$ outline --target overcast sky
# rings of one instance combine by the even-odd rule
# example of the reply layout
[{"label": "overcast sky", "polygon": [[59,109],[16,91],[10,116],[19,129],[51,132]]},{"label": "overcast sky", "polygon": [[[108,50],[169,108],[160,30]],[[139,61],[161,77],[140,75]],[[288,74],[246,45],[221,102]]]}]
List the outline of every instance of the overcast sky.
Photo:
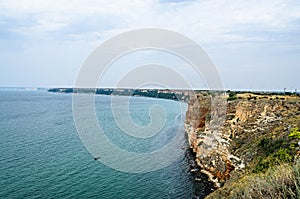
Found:
[{"label": "overcast sky", "polygon": [[[98,1],[70,0],[44,1],[0,0],[0,86],[49,87],[64,87],[73,85],[82,64],[90,53],[99,45],[106,40],[122,32],[134,29],[147,27],[169,29],[185,35],[195,41],[204,48],[215,64],[227,89],[274,90],[281,90],[285,87],[289,90],[300,89],[300,0],[294,0],[198,0],[108,0]],[[185,64],[168,55],[156,54],[149,58],[149,53],[137,53],[124,58],[115,68],[110,70],[113,73],[118,72],[121,65],[141,63],[141,60],[152,62],[159,60],[168,60],[168,64]],[[193,75],[186,71],[185,78],[194,79]],[[109,80],[103,84],[109,86]]]}]

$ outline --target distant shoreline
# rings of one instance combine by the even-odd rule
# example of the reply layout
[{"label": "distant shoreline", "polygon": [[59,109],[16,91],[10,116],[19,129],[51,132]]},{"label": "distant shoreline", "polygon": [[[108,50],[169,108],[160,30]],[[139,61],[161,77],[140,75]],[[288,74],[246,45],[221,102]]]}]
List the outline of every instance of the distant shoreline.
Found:
[{"label": "distant shoreline", "polygon": [[138,96],[155,98],[168,99],[178,101],[188,102],[189,99],[193,92],[194,91],[184,90],[180,90],[158,89],[131,89],[123,88],[125,89],[99,88],[52,88],[48,90],[48,92],[61,93],[73,93],[92,94],[107,95],[128,96]]},{"label": "distant shoreline", "polygon": [[179,101],[188,102],[192,95],[199,93],[222,94],[226,95],[231,92],[238,94],[244,94],[249,93],[249,94],[269,96],[276,95],[280,96],[289,95],[295,95],[300,96],[300,92],[280,91],[253,91],[241,90],[243,91],[235,90],[222,90],[224,91],[218,90],[198,90],[176,89],[141,89],[119,88],[52,88],[48,89],[45,89],[49,92],[60,93],[76,93],[91,94],[108,95],[131,96],[141,96],[145,97],[158,98],[174,100]]}]

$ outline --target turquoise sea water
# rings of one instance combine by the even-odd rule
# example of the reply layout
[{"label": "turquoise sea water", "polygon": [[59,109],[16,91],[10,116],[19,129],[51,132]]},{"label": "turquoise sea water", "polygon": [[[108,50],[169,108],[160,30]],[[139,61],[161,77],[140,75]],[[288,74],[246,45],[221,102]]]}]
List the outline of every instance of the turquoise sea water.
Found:
[{"label": "turquoise sea water", "polygon": [[[147,173],[126,173],[112,169],[94,160],[92,155],[86,150],[78,136],[73,120],[72,109],[72,94],[49,93],[45,91],[33,91],[2,89],[0,95],[0,198],[133,198],[192,198],[194,191],[194,186],[192,178],[189,173],[189,166],[182,148],[182,158],[165,168]],[[149,123],[148,109],[151,104],[160,104],[165,107],[168,114],[165,131],[151,139],[136,141],[131,137],[119,131],[111,118],[109,96],[96,96],[96,114],[107,135],[115,145],[130,151],[147,152],[160,148],[174,136],[174,130],[180,120],[176,119],[181,112],[177,108],[179,102],[157,99],[134,97],[130,99],[130,111],[132,119],[138,124],[143,125]],[[125,97],[117,97],[122,101]]]}]

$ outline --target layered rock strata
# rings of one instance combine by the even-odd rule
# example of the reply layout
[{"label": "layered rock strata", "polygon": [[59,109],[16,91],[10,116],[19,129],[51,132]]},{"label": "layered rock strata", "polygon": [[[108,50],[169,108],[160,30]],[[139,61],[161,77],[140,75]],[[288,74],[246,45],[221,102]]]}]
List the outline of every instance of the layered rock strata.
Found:
[{"label": "layered rock strata", "polygon": [[265,95],[255,96],[251,93],[238,95],[239,99],[227,102],[227,96],[223,95],[209,95],[205,93],[198,93],[191,98],[188,105],[188,110],[186,114],[185,128],[191,149],[194,152],[196,164],[201,168],[200,172],[206,174],[216,187],[221,186],[234,173],[238,173],[250,164],[259,152],[255,143],[256,142],[267,136],[283,136],[280,134],[288,135],[289,129],[300,126],[300,120],[298,119],[300,115],[300,98],[296,96],[295,97],[283,96]]},{"label": "layered rock strata", "polygon": [[226,108],[227,104],[225,95],[212,96],[204,93],[194,95],[192,99],[190,99],[186,116],[185,129],[188,135],[189,144],[195,155],[195,160],[197,164],[201,169],[200,172],[206,174],[211,182],[214,182],[215,186],[218,187],[229,178],[231,172],[236,169],[242,168],[244,165],[240,159],[229,152],[231,131],[224,131],[224,125],[226,121]]}]

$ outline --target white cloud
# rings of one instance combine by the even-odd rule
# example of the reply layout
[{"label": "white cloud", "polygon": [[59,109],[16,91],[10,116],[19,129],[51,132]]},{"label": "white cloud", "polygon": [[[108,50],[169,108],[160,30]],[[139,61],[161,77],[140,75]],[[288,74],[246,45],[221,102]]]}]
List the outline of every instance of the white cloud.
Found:
[{"label": "white cloud", "polygon": [[[300,0],[266,0],[262,1],[254,0],[206,0],[174,2],[170,3],[166,2],[162,3],[158,0],[55,0],[51,1],[29,0],[0,0],[0,41],[4,50],[0,55],[4,58],[9,49],[16,46],[17,51],[23,44],[24,48],[19,57],[20,62],[28,57],[32,60],[36,59],[40,54],[45,57],[56,49],[67,49],[64,55],[66,60],[60,65],[73,65],[78,62],[79,66],[83,59],[73,55],[83,53],[87,54],[104,40],[124,31],[144,27],[166,28],[184,34],[208,48],[216,62],[227,76],[228,81],[232,79],[231,75],[234,70],[241,80],[255,78],[255,74],[251,75],[244,74],[241,68],[252,68],[256,66],[256,70],[271,68],[276,65],[281,68],[290,60],[290,67],[296,66],[299,61],[299,46],[300,38],[298,33],[300,29]],[[294,52],[288,59],[279,53],[288,52]],[[57,67],[55,71],[59,71],[61,66],[54,66],[49,61],[49,66],[45,62],[45,67]],[[61,60],[60,56],[55,55],[51,60]],[[38,64],[43,61],[32,61],[28,65]],[[11,34],[18,39],[8,37],[4,34]],[[272,60],[275,53],[277,59],[276,63]],[[277,74],[285,74],[283,70]],[[11,62],[7,61],[8,68]],[[288,75],[297,75],[294,72]],[[26,42],[20,44],[19,40]],[[39,46],[43,46],[42,51]]]},{"label": "white cloud", "polygon": [[[37,34],[63,30],[69,26],[76,26],[81,27],[82,23],[86,23],[82,19],[89,21],[95,21],[89,25],[94,27],[102,35],[110,35],[111,32],[115,33],[134,28],[149,27],[168,28],[186,34],[199,41],[204,42],[237,41],[244,41],[251,36],[246,36],[241,32],[251,30],[255,25],[259,28],[271,31],[283,31],[287,29],[292,28],[294,20],[300,18],[300,6],[297,0],[292,1],[284,0],[266,0],[262,1],[254,0],[247,1],[241,0],[217,0],[195,1],[189,1],[181,3],[160,3],[156,0],[124,0],[120,1],[116,0],[88,1],[79,0],[69,1],[65,0],[57,1],[26,1],[13,0],[9,1],[0,1],[0,11],[4,16],[21,20],[22,17],[29,18],[34,22],[29,25],[15,27],[15,30],[25,32],[32,34],[39,33]],[[113,27],[102,29],[103,24],[97,23],[97,19],[105,18],[106,19],[115,19],[113,22],[107,21]],[[94,34],[96,30],[91,30],[87,27],[83,26],[86,30],[70,33],[74,36],[76,34],[87,36],[89,33]],[[243,25],[243,30],[239,32],[234,31]]]}]

